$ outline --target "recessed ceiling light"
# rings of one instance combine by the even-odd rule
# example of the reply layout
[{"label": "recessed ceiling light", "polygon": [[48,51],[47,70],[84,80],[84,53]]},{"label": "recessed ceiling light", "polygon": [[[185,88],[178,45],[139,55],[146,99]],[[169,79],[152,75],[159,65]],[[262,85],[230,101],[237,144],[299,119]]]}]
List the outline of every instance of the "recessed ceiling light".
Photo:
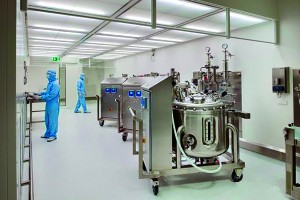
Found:
[{"label": "recessed ceiling light", "polygon": [[152,39],[157,40],[163,40],[169,42],[184,42],[184,40],[177,39],[165,37],[155,36],[153,37],[152,38]]},{"label": "recessed ceiling light", "polygon": [[87,58],[90,56],[86,55],[74,54],[69,54],[64,57],[78,58]]},{"label": "recessed ceiling light", "polygon": [[65,47],[56,47],[50,46],[52,47],[46,46],[31,46],[28,48],[33,49],[58,49],[56,50],[68,49]]},{"label": "recessed ceiling light", "polygon": [[105,42],[100,42],[94,41],[90,42],[88,41],[84,44],[97,45],[108,45],[117,46],[122,44],[119,43]]},{"label": "recessed ceiling light", "polygon": [[[259,23],[266,22],[267,20],[260,18],[255,17],[247,15],[241,14],[234,12],[230,12],[230,16],[233,18],[244,20],[246,21]],[[225,16],[225,13],[224,14]]]},{"label": "recessed ceiling light", "polygon": [[127,50],[116,50],[113,52],[127,53],[138,53],[142,51]]},{"label": "recessed ceiling light", "polygon": [[191,25],[187,25],[184,27],[191,29],[203,31],[210,32],[219,33],[224,31],[222,30],[213,28],[209,28],[200,26]]},{"label": "recessed ceiling light", "polygon": [[140,47],[130,46],[126,46],[128,47],[124,47],[122,48],[127,49],[140,50],[144,50],[145,51],[150,49],[153,47],[149,48],[151,47]]},{"label": "recessed ceiling light", "polygon": [[212,10],[213,8],[208,6],[197,3],[192,2],[188,2],[184,0],[159,0],[160,2],[164,2],[177,5],[180,6],[189,8],[202,10],[207,11]]},{"label": "recessed ceiling light", "polygon": [[39,27],[29,27],[30,30],[40,32],[41,32],[59,34],[57,33],[61,34],[70,35],[84,35],[83,33],[79,33],[71,32],[60,30],[53,30],[39,29]]},{"label": "recessed ceiling light", "polygon": [[115,51],[110,52],[113,54],[120,55],[118,54],[125,55],[129,55],[134,54],[136,53],[130,52],[123,52]]},{"label": "recessed ceiling light", "polygon": [[52,50],[46,51],[48,50],[42,50],[36,51],[32,50],[28,52],[33,53],[39,54],[44,53],[53,53],[60,54],[61,52],[62,51],[58,51],[56,50],[57,51]]},{"label": "recessed ceiling light", "polygon": [[[52,43],[53,45],[53,41],[43,40],[38,40],[32,39],[34,40],[29,40],[29,42],[35,42],[48,43]],[[74,44],[71,42],[59,41],[55,41],[55,43],[70,44]]]},{"label": "recessed ceiling light", "polygon": [[77,54],[88,55],[93,55],[98,53],[96,52],[86,52],[76,51],[72,51],[68,54],[75,54],[79,55]]},{"label": "recessed ceiling light", "polygon": [[29,39],[38,40],[42,40],[57,41],[70,42],[74,42],[77,40],[65,39],[61,39],[46,37],[29,37]]},{"label": "recessed ceiling light", "polygon": [[93,48],[86,48],[78,47],[76,48],[75,49],[75,50],[82,51],[96,51],[94,52],[100,51],[104,51],[108,49],[100,49],[96,48],[92,49]]},{"label": "recessed ceiling light", "polygon": [[124,40],[133,40],[133,38],[123,37],[121,37],[117,36],[119,37],[114,36],[100,35],[95,35],[96,37],[104,39],[109,39]]},{"label": "recessed ceiling light", "polygon": [[88,30],[79,28],[75,28],[60,26],[60,27],[48,25],[36,24],[37,25],[32,25],[35,27],[48,29],[61,30],[71,31],[80,32],[88,32]]},{"label": "recessed ceiling light", "polygon": [[66,49],[70,47],[68,46],[61,46],[57,45],[53,44],[55,45],[48,44],[50,45],[45,46],[47,45],[29,45],[29,48],[33,48],[31,47],[38,48],[65,48]]},{"label": "recessed ceiling light", "polygon": [[144,48],[152,49],[153,48],[160,48],[158,46],[154,46],[142,45],[129,45],[129,47],[133,47]]},{"label": "recessed ceiling light", "polygon": [[[131,20],[145,22],[149,22],[150,24],[151,20],[150,18],[149,18],[137,16],[131,15],[127,15],[125,16],[121,18],[123,18]],[[159,20],[157,20],[157,24],[170,25],[174,25],[174,23],[169,21]]]},{"label": "recessed ceiling light", "polygon": [[133,38],[139,37],[143,37],[140,35],[125,33],[112,32],[102,31],[99,33],[103,34],[115,36],[120,36],[135,37]]},{"label": "recessed ceiling light", "polygon": [[42,1],[35,3],[40,6],[45,7],[59,9],[73,11],[84,13],[99,15],[105,15],[107,14],[103,11],[101,10],[90,9],[81,7],[77,7],[63,4],[54,3],[50,2],[45,2]]},{"label": "recessed ceiling light", "polygon": [[176,43],[172,42],[166,41],[161,41],[150,39],[148,40],[144,40],[142,41],[149,42],[159,44],[171,44],[169,45],[174,44]]},{"label": "recessed ceiling light", "polygon": [[114,48],[117,46],[115,45],[109,45],[101,44],[89,43],[85,42],[85,43],[79,46],[79,48],[83,47],[86,48],[84,47],[91,48],[104,48],[102,47],[107,48]]}]

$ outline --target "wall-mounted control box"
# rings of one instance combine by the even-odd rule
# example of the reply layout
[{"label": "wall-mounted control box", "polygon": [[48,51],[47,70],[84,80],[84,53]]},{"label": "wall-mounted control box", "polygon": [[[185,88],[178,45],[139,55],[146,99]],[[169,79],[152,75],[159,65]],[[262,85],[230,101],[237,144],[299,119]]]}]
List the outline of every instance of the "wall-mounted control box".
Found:
[{"label": "wall-mounted control box", "polygon": [[285,67],[283,68],[273,68],[272,71],[272,87],[273,93],[289,93],[289,73],[290,69],[289,67]]}]

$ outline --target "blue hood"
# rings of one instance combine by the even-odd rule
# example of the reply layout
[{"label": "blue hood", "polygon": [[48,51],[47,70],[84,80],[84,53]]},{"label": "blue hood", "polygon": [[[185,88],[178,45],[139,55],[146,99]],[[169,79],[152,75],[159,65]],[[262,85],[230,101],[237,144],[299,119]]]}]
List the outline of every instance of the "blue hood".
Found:
[{"label": "blue hood", "polygon": [[47,71],[48,79],[49,83],[50,82],[56,81],[56,71],[52,69],[51,69]]},{"label": "blue hood", "polygon": [[83,73],[80,74],[80,79],[83,80],[85,79],[85,74]]}]

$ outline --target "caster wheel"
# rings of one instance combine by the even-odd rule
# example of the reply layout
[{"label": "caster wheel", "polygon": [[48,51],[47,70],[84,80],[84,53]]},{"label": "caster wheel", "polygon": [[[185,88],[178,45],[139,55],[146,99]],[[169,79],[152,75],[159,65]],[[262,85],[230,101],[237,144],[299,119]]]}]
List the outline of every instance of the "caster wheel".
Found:
[{"label": "caster wheel", "polygon": [[152,179],[153,183],[152,187],[153,193],[156,197],[159,192],[159,182],[157,178],[153,178],[155,179]]},{"label": "caster wheel", "polygon": [[240,175],[242,176],[237,176],[236,172],[235,171],[234,169],[231,175],[231,178],[233,182],[240,182],[243,178],[243,174]]},{"label": "caster wheel", "polygon": [[159,191],[159,187],[157,186],[152,186],[153,192],[153,193],[156,197]]},{"label": "caster wheel", "polygon": [[127,139],[128,135],[124,133],[123,135],[122,133],[122,139],[124,142],[128,140]]},{"label": "caster wheel", "polygon": [[99,123],[99,124],[101,127],[104,126],[104,120],[100,120]]}]

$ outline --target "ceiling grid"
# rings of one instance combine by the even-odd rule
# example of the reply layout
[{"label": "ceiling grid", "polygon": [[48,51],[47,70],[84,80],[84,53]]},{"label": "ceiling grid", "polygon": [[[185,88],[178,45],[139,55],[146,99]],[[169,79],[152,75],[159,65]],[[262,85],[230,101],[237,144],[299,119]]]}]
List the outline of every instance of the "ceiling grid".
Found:
[{"label": "ceiling grid", "polygon": [[[174,45],[209,35],[227,37],[226,30],[226,13],[224,7],[208,4],[204,2],[199,3],[194,0],[156,0],[156,29],[152,29],[151,12],[151,0],[66,0],[62,1],[58,0],[29,0],[28,13],[28,24],[27,26],[28,34],[29,56],[54,56],[84,58],[114,59],[172,45]],[[238,29],[266,22],[268,19],[255,17],[248,15],[231,12],[230,25],[231,30]]]}]

